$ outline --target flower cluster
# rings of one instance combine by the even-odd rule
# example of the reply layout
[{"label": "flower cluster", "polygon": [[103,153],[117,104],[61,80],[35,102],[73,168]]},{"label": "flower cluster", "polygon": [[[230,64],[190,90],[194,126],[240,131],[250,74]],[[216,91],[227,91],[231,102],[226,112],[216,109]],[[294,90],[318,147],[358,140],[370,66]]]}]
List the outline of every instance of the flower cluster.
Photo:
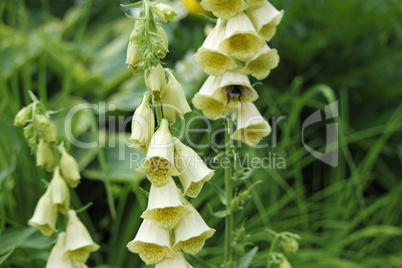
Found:
[{"label": "flower cluster", "polygon": [[[170,267],[181,268],[191,267],[184,258],[183,251],[189,254],[196,254],[201,251],[206,240],[214,234],[215,230],[208,226],[197,211],[184,197],[196,198],[202,189],[204,183],[212,178],[214,171],[208,168],[195,151],[182,143],[170,133],[169,126],[174,123],[177,117],[181,118],[191,110],[188,104],[182,87],[169,69],[164,69],[159,61],[167,53],[167,39],[163,29],[154,19],[158,17],[165,21],[177,15],[170,7],[159,3],[154,3],[144,0],[142,10],[131,35],[127,53],[127,62],[136,74],[144,70],[146,87],[149,91],[145,94],[141,103],[134,113],[132,121],[132,134],[130,138],[130,146],[146,153],[146,160],[136,171],[146,174],[151,184],[147,208],[140,217],[144,219],[134,239],[127,244],[129,250],[138,254],[147,265],[154,263],[156,268]],[[173,176],[177,176],[184,190],[178,188]],[[133,54],[133,47],[138,48],[137,52]],[[150,104],[152,98],[154,105],[153,109]],[[133,61],[137,54],[139,60]],[[132,4],[125,7],[134,7]]]},{"label": "flower cluster", "polygon": [[78,218],[75,211],[70,208],[70,191],[68,185],[72,188],[76,188],[80,181],[79,167],[76,161],[71,155],[67,153],[62,143],[57,146],[57,130],[55,124],[50,120],[50,116],[43,104],[31,93],[33,103],[21,109],[15,118],[14,126],[24,126],[24,134],[29,145],[36,154],[37,165],[42,167],[49,171],[53,171],[53,177],[47,187],[46,191],[39,200],[37,204],[33,215],[28,224],[39,229],[42,234],[46,236],[51,236],[56,231],[56,226],[58,215],[58,211],[67,216],[68,220],[66,231],[58,234],[58,240],[51,252],[46,267],[50,268],[57,267],[69,267],[73,268],[82,267],[87,267],[85,264],[91,252],[95,251],[100,247],[93,240],[83,224]]},{"label": "flower cluster", "polygon": [[201,6],[205,9],[212,12],[218,19],[216,24],[194,56],[194,61],[203,68],[206,73],[210,75],[192,101],[194,106],[202,110],[205,116],[211,119],[215,119],[223,114],[237,111],[237,129],[231,138],[241,140],[250,146],[255,146],[260,140],[271,132],[270,126],[262,117],[253,103],[258,98],[258,94],[251,85],[248,74],[259,80],[265,79],[269,74],[271,69],[275,68],[279,62],[279,57],[277,51],[269,47],[266,42],[272,38],[283,15],[283,11],[278,11],[266,0],[201,0]]}]

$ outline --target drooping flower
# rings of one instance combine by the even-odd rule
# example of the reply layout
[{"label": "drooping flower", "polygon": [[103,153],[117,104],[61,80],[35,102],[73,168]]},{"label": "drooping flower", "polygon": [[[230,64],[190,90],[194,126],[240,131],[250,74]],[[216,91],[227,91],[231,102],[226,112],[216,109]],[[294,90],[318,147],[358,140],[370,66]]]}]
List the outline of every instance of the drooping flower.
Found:
[{"label": "drooping flower", "polygon": [[70,195],[68,187],[65,181],[64,180],[61,176],[59,171],[59,167],[55,167],[54,174],[52,179],[50,183],[51,195],[53,204],[57,206],[57,207],[61,212],[65,214],[68,213],[70,205]]},{"label": "drooping flower", "polygon": [[160,3],[156,3],[154,11],[157,16],[158,16],[166,23],[168,20],[173,21],[174,17],[178,16],[178,15],[174,10],[173,8],[165,4]]},{"label": "drooping flower", "polygon": [[284,13],[283,11],[279,11],[266,0],[262,5],[255,9],[251,8],[246,11],[248,16],[253,24],[258,34],[267,41],[269,41],[275,35],[277,26],[280,22],[282,18]]},{"label": "drooping flower", "polygon": [[152,110],[149,105],[150,98],[150,94],[146,93],[141,103],[137,108],[133,116],[132,121],[131,129],[132,133],[130,139],[131,144],[130,147],[137,148],[143,152],[146,152],[147,149],[155,128],[155,121],[154,114]]},{"label": "drooping flower", "polygon": [[155,44],[155,50],[157,53],[158,57],[164,59],[168,51],[168,40],[165,32],[161,25],[158,24],[157,27],[157,34],[159,35],[159,39],[158,40]]},{"label": "drooping flower", "polygon": [[151,185],[151,188],[148,201],[148,205],[147,210],[140,216],[146,220],[153,220],[157,223],[162,227],[168,229],[172,229],[177,224],[181,217],[189,215],[190,213],[189,209],[185,207],[181,200],[181,197],[179,193],[175,183],[171,177],[169,177],[167,182],[164,186],[158,187]]},{"label": "drooping flower", "polygon": [[245,10],[249,7],[247,3],[243,0],[202,0],[201,5],[205,10],[210,11],[217,17],[226,20],[232,17],[237,14],[237,13]]},{"label": "drooping flower", "polygon": [[49,124],[46,130],[45,131],[45,138],[44,138],[46,142],[52,145],[56,143],[57,141],[57,130],[56,126],[53,122],[49,121]]},{"label": "drooping flower", "polygon": [[180,173],[179,178],[183,186],[184,190],[184,194],[192,198],[196,198],[201,190],[205,182],[211,179],[214,174],[213,170],[209,169],[203,161],[194,150],[180,142],[177,138],[174,138],[175,147],[176,151],[176,166]]},{"label": "drooping flower", "polygon": [[165,83],[166,85],[165,77],[165,73],[161,64],[159,62],[156,66],[152,66],[150,72],[145,74],[145,82],[148,90],[153,97],[154,101],[158,103],[162,101],[165,90]]},{"label": "drooping flower", "polygon": [[142,165],[136,170],[139,172],[146,173],[149,179],[156,187],[160,187],[164,185],[168,182],[169,176],[175,176],[179,175],[179,173],[174,165],[174,150],[172,137],[169,131],[169,124],[167,119],[162,119],[161,124],[158,130],[153,135],[147,152],[146,159]]},{"label": "drooping flower", "polygon": [[243,12],[239,12],[237,15],[227,21],[225,33],[225,39],[219,44],[219,49],[240,60],[245,61],[255,55],[258,51],[264,47],[265,43],[264,39],[259,36],[256,31],[248,16]]},{"label": "drooping flower", "polygon": [[57,219],[57,206],[54,205],[52,201],[51,191],[50,186],[39,200],[36,206],[34,213],[32,217],[28,223],[30,226],[37,227],[43,235],[47,236],[51,236],[55,230]]},{"label": "drooping flower", "polygon": [[94,242],[91,237],[89,233],[84,225],[79,219],[76,214],[75,210],[68,210],[68,221],[66,229],[66,239],[65,244],[66,250],[64,254],[64,257],[80,262],[85,263],[89,257],[90,253],[99,249],[99,245]]},{"label": "drooping flower", "polygon": [[181,251],[177,251],[173,257],[169,258],[165,258],[160,262],[155,265],[155,268],[193,268],[185,259],[182,252]]},{"label": "drooping flower", "polygon": [[200,65],[204,70],[207,74],[217,76],[223,75],[225,71],[230,70],[236,69],[238,65],[236,63],[228,54],[218,49],[220,43],[224,40],[225,32],[226,22],[218,18],[217,24],[209,34],[203,44],[198,50],[196,54],[194,54],[193,58],[196,64]]},{"label": "drooping flower", "polygon": [[202,249],[205,243],[205,240],[211,237],[216,231],[208,226],[194,207],[188,202],[184,201],[186,206],[193,212],[189,215],[181,218],[179,222],[175,227],[175,242],[173,248],[176,252],[181,249],[186,252],[193,255],[199,253]]},{"label": "drooping flower", "polygon": [[139,64],[143,62],[143,60],[139,45],[134,42],[135,41],[130,41],[127,48],[126,64],[128,64],[132,69],[135,74],[137,74],[141,73],[142,69],[141,65]]},{"label": "drooping flower", "polygon": [[244,74],[249,74],[256,78],[256,79],[261,80],[265,79],[269,74],[272,69],[278,66],[279,61],[279,57],[276,49],[270,49],[267,45],[259,51],[246,63],[244,67],[241,71]]},{"label": "drooping flower", "polygon": [[75,159],[70,155],[63,149],[62,151],[62,155],[60,161],[60,167],[61,173],[63,177],[68,183],[72,188],[76,188],[80,182],[81,177],[79,173],[79,167]]},{"label": "drooping flower", "polygon": [[168,75],[168,83],[166,84],[164,97],[163,102],[163,111],[165,118],[172,122],[176,121],[176,117],[184,118],[183,115],[192,111],[186,99],[183,88],[179,82],[176,79],[173,74],[169,70]]},{"label": "drooping flower", "polygon": [[36,165],[44,167],[47,171],[51,171],[53,167],[54,162],[54,158],[52,149],[49,143],[48,143],[41,139],[38,145],[36,155]]},{"label": "drooping flower", "polygon": [[243,103],[241,107],[237,112],[237,130],[232,134],[232,139],[236,140],[240,140],[250,146],[256,146],[262,138],[267,136],[271,133],[271,128],[268,123],[261,115],[258,110],[253,103],[249,102],[247,103]]},{"label": "drooping flower", "polygon": [[134,240],[133,240],[127,244],[128,249],[132,252],[139,254],[140,258],[148,265],[153,264],[160,262],[163,258],[168,257],[172,257],[176,254],[171,248],[171,240],[170,233],[168,230],[161,227],[154,221],[150,220],[144,220],[141,225]]}]

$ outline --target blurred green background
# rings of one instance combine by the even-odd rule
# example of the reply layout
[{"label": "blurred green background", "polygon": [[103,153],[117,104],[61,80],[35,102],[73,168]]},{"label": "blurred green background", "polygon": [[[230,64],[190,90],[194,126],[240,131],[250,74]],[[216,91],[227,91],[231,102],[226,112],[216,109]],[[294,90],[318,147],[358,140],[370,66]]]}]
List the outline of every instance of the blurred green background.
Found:
[{"label": "blurred green background", "polygon": [[[261,96],[255,103],[266,118],[288,116],[278,124],[277,146],[266,149],[250,149],[243,145],[239,154],[263,157],[273,152],[287,160],[285,169],[270,168],[253,170],[235,184],[242,189],[260,179],[264,182],[252,190],[252,197],[234,217],[237,228],[245,218],[249,244],[236,250],[239,259],[256,245],[259,250],[249,267],[265,267],[268,249],[273,238],[269,230],[294,232],[301,236],[299,252],[287,256],[295,268],[365,267],[402,267],[402,210],[400,202],[402,195],[401,171],[402,153],[402,0],[271,0],[277,8],[285,10],[285,16],[269,46],[277,49],[281,58],[280,64],[256,89]],[[1,0],[0,5],[0,156],[0,267],[44,267],[55,237],[46,238],[27,225],[37,201],[46,188],[41,179],[49,180],[51,175],[37,167],[23,136],[22,129],[12,126],[13,118],[19,109],[30,102],[27,91],[31,90],[41,98],[51,110],[64,109],[54,116],[61,138],[66,140],[70,152],[79,160],[83,178],[73,197],[74,209],[91,202],[95,203],[80,216],[101,249],[91,255],[88,265],[92,267],[146,267],[137,256],[126,249],[127,242],[133,239],[141,221],[140,217],[148,202],[139,187],[149,190],[149,180],[129,167],[129,158],[118,160],[118,147],[82,149],[70,145],[64,137],[64,118],[71,107],[80,104],[115,104],[117,109],[104,112],[90,109],[81,110],[73,119],[71,131],[81,141],[120,142],[129,134],[130,125],[117,130],[119,115],[123,121],[131,116],[140,99],[138,94],[146,91],[142,76],[135,77],[125,64],[125,51],[133,24],[124,14],[127,10],[120,7],[121,1],[95,0],[60,1],[36,0]],[[185,89],[189,102],[207,77],[192,61],[191,56],[204,41],[206,20],[186,13],[181,1],[171,2],[181,15],[176,21],[164,26],[168,35],[170,52],[165,60],[166,66],[175,70]],[[335,100],[339,100],[339,118],[334,119],[339,125],[339,165],[333,168],[316,159],[308,153],[301,143],[301,125],[310,114]],[[223,256],[224,220],[210,213],[223,209],[215,188],[223,188],[222,170],[218,169],[211,183],[207,183],[198,198],[191,200],[209,225],[218,231],[208,240],[203,251],[196,256],[187,256],[194,267],[219,267]],[[325,122],[311,127],[303,134],[310,147],[325,152]],[[209,136],[192,132],[192,139],[207,143]],[[210,147],[200,152],[211,158],[217,154]],[[115,116],[117,122],[101,121],[104,116]],[[134,151],[124,145],[126,157]],[[202,113],[196,109],[186,120]],[[195,125],[202,128],[206,125],[196,120]],[[212,122],[214,128],[220,127],[222,122]],[[269,136],[263,142],[273,144]]]}]

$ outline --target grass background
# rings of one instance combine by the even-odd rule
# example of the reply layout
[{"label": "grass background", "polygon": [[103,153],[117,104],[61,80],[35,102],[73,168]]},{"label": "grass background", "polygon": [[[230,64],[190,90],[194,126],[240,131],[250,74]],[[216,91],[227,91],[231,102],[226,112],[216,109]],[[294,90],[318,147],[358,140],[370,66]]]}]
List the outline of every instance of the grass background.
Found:
[{"label": "grass background", "polygon": [[[237,228],[246,217],[247,242],[258,246],[259,250],[249,267],[265,267],[268,249],[273,237],[268,230],[295,232],[302,236],[299,252],[288,257],[293,267],[304,268],[339,267],[343,268],[402,267],[402,224],[400,199],[402,195],[401,171],[402,151],[401,137],[402,121],[402,2],[398,0],[272,0],[276,8],[285,10],[285,16],[269,46],[278,49],[281,58],[280,65],[256,88],[261,97],[255,103],[266,118],[288,116],[278,126],[278,146],[265,149],[252,149],[242,146],[239,154],[263,157],[271,152],[286,158],[286,169],[256,169],[245,180],[235,182],[240,188],[259,180],[264,182],[252,191],[252,197],[234,217]],[[51,175],[37,167],[20,129],[12,125],[14,116],[20,108],[30,102],[27,92],[30,88],[53,110],[64,109],[54,116],[61,139],[65,140],[64,119],[70,108],[78,104],[98,103],[115,104],[117,109],[113,111],[82,110],[73,120],[71,130],[82,141],[102,140],[119,142],[129,131],[129,126],[109,135],[118,124],[97,122],[104,116],[130,116],[139,102],[138,94],[146,91],[142,77],[134,77],[124,64],[126,47],[133,23],[125,17],[119,1],[94,0],[80,1],[38,1],[8,0],[0,2],[0,156],[0,263],[2,267],[43,267],[55,238],[45,238],[26,224],[45,188],[40,179],[50,180]],[[71,153],[79,160],[83,178],[72,198],[75,209],[90,202],[95,203],[80,216],[101,249],[92,255],[88,263],[90,267],[145,267],[139,258],[126,249],[127,242],[134,238],[147,201],[140,188],[149,189],[149,183],[144,176],[130,169],[128,159],[119,162],[117,147],[82,149],[67,144]],[[178,79],[182,82],[189,101],[207,77],[191,63],[191,55],[203,42],[206,21],[182,12],[180,19],[165,26],[170,42],[170,52],[165,60],[167,66],[177,71]],[[310,114],[335,100],[339,101],[340,117],[334,120],[339,124],[339,165],[334,169],[317,160],[306,151],[301,143],[301,125]],[[211,215],[208,204],[215,212],[223,208],[215,187],[223,187],[222,170],[218,169],[212,182],[207,184],[198,198],[192,201],[209,225],[217,230],[216,235],[208,240],[203,251],[196,256],[186,256],[195,267],[218,267],[223,258],[224,220]],[[304,134],[309,145],[324,152],[325,123],[310,127]],[[199,133],[192,136],[192,140],[208,141],[208,137]],[[208,148],[200,152],[212,158],[216,153]],[[213,122],[214,129],[220,127],[222,122]],[[245,245],[245,253],[252,249],[253,245]],[[201,112],[196,110],[186,120]],[[59,220],[61,230],[65,219]],[[205,127],[196,121],[196,127]],[[174,4],[180,8],[180,0]],[[243,253],[238,249],[239,259]],[[126,154],[133,152],[126,148]]]}]

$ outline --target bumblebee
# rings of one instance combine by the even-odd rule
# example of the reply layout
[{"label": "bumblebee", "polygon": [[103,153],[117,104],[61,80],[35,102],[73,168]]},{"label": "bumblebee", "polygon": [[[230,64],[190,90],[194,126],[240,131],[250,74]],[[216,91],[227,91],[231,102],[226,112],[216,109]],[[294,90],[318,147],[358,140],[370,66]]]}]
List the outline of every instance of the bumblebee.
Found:
[{"label": "bumblebee", "polygon": [[241,104],[241,98],[243,94],[250,96],[251,94],[252,93],[243,86],[239,85],[231,85],[224,88],[223,88],[221,92],[224,94],[227,94],[228,97],[227,104],[228,105],[231,99],[238,99],[238,100]]}]

